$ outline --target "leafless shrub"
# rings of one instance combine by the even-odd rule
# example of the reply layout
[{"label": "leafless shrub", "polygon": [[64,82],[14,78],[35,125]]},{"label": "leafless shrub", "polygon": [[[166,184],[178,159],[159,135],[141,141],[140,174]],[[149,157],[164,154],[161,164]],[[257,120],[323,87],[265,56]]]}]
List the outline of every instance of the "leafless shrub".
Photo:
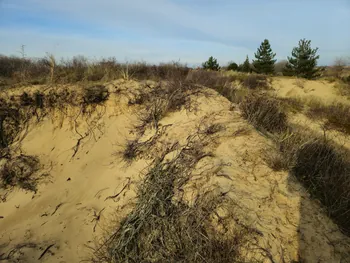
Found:
[{"label": "leafless shrub", "polygon": [[19,156],[11,159],[6,162],[4,166],[0,171],[1,179],[1,184],[4,188],[17,186],[23,189],[32,191],[36,192],[36,183],[37,185],[36,179],[32,177],[33,173],[37,171],[39,165],[39,161],[36,157],[24,155]]},{"label": "leafless shrub", "polygon": [[242,112],[242,116],[255,126],[258,129],[262,131],[273,132],[281,133],[287,129],[287,117],[285,113],[281,109],[280,103],[277,99],[263,95],[251,94],[244,99],[239,106]]}]

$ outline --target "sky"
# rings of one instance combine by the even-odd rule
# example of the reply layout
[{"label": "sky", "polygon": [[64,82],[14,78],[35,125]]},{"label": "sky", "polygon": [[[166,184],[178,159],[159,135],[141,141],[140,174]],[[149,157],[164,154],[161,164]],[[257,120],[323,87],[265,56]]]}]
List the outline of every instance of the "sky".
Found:
[{"label": "sky", "polygon": [[83,55],[91,59],[99,59],[103,57],[115,57],[122,62],[143,61],[153,63],[177,61],[191,65],[199,65],[211,56],[216,57],[221,65],[232,61],[242,63],[247,55],[252,59],[258,47],[264,39],[268,39],[278,60],[286,59],[301,38],[310,39],[312,47],[318,47],[319,65],[329,65],[338,57],[350,57],[350,0],[122,0],[0,0],[0,55],[19,55],[21,45],[25,45],[25,52],[28,57],[41,57],[50,52],[57,58],[69,58],[75,55]]}]

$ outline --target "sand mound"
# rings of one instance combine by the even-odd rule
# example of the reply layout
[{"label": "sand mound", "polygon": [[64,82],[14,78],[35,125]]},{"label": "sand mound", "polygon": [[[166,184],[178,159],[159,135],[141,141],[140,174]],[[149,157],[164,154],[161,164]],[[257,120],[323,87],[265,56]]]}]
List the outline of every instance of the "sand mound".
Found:
[{"label": "sand mound", "polygon": [[[129,163],[123,160],[123,151],[128,142],[136,138],[134,126],[139,120],[140,105],[129,105],[141,83],[116,81],[107,85],[110,95],[105,103],[97,106],[85,116],[79,107],[72,106],[63,111],[57,110],[44,117],[40,122],[32,121],[20,140],[13,146],[18,153],[38,157],[41,166],[40,173],[46,175],[39,180],[36,192],[13,188],[0,191],[2,199],[0,203],[0,258],[9,262],[79,262],[90,257],[95,240],[100,238],[112,223],[124,217],[134,208],[137,185],[142,179],[152,159],[158,156],[163,148],[175,144],[184,145],[189,136],[195,134],[205,134],[212,140],[208,146],[213,155],[210,159],[206,159],[197,166],[185,189],[189,201],[199,190],[215,188],[228,195],[234,204],[233,211],[237,211],[234,223],[255,230],[254,243],[257,249],[248,253],[250,258],[256,258],[264,262],[295,262],[302,259],[306,262],[350,262],[350,239],[342,234],[326,215],[318,203],[310,199],[308,193],[295,179],[284,172],[273,172],[262,158],[262,152],[269,150],[270,142],[242,119],[240,111],[227,100],[212,90],[206,90],[206,94],[201,94],[191,97],[196,107],[168,113],[159,121],[158,130],[149,126],[139,140],[146,141],[162,129],[154,143],[147,144],[142,156]],[[303,94],[297,86],[283,92],[286,97],[291,93]],[[311,84],[307,84],[307,89],[316,94]],[[325,87],[321,91],[328,92]]]}]

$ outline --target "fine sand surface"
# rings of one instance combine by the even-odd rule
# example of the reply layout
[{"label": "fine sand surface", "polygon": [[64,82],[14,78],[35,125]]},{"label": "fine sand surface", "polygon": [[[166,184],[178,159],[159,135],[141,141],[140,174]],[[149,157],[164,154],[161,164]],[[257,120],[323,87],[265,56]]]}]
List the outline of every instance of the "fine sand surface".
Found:
[{"label": "fine sand surface", "polygon": [[[41,181],[36,194],[17,189],[7,193],[6,202],[0,202],[0,250],[0,254],[11,255],[11,259],[3,262],[78,262],[89,258],[94,241],[100,237],[116,218],[121,218],[129,212],[135,201],[135,191],[153,157],[158,155],[157,147],[178,142],[184,144],[188,136],[197,132],[214,123],[221,124],[222,129],[212,137],[216,140],[210,146],[215,157],[204,163],[208,169],[204,175],[198,171],[188,184],[189,193],[216,186],[224,193],[228,193],[236,203],[237,218],[244,224],[253,227],[259,233],[257,241],[264,250],[269,251],[269,255],[257,251],[252,253],[261,253],[263,262],[296,262],[301,258],[306,262],[350,262],[350,239],[342,234],[337,227],[326,215],[318,202],[310,199],[305,189],[291,176],[284,172],[274,172],[268,167],[263,158],[272,146],[271,142],[257,131],[241,117],[238,107],[233,107],[229,101],[212,90],[207,90],[211,96],[200,95],[193,99],[196,103],[196,110],[190,112],[183,110],[169,114],[159,122],[165,129],[158,142],[148,153],[148,158],[136,160],[129,165],[124,162],[120,153],[127,141],[134,138],[133,126],[137,121],[138,106],[128,106],[128,93],[141,84],[131,81],[127,82],[118,81],[108,84],[109,91],[114,92],[104,106],[98,106],[94,114],[88,118],[82,118],[79,113],[79,109],[70,109],[68,118],[58,112],[38,123],[33,122],[20,143],[20,148],[23,154],[34,155],[39,158],[41,165],[39,172],[46,175]],[[298,95],[303,96],[310,94],[321,98],[334,99],[338,98],[331,85],[318,82],[306,82],[308,93],[293,84],[294,79],[274,79],[274,87],[280,96]],[[149,128],[144,136],[151,136],[155,131]],[[1,195],[6,195],[6,190],[0,190]],[[83,138],[76,147],[81,134]]]}]

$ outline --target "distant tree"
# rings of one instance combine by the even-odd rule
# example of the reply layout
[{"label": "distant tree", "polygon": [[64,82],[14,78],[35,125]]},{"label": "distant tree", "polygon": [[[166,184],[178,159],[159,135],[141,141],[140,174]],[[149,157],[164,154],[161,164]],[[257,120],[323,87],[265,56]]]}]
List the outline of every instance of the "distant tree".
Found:
[{"label": "distant tree", "polygon": [[317,68],[317,60],[319,59],[319,55],[316,55],[318,48],[312,49],[311,46],[311,40],[301,39],[299,43],[298,47],[294,47],[292,51],[292,57],[288,57],[288,62],[283,72],[287,75],[292,75],[304,78],[311,79],[315,78],[315,77],[319,76],[319,71]]},{"label": "distant tree", "polygon": [[216,59],[211,56],[212,57],[209,57],[208,61],[204,62],[202,65],[203,69],[207,69],[217,71],[221,68],[220,67],[217,61],[217,59]]},{"label": "distant tree", "polygon": [[257,51],[255,55],[256,60],[253,60],[253,66],[257,73],[269,74],[273,74],[274,72],[274,65],[276,61],[274,58],[277,54],[273,53],[269,42],[266,38],[261,44]]},{"label": "distant tree", "polygon": [[230,62],[227,67],[227,70],[237,71],[238,70],[238,66],[237,63],[233,62]]},{"label": "distant tree", "polygon": [[239,71],[243,72],[247,72],[248,73],[252,72],[251,66],[249,60],[248,56],[247,56],[245,61],[239,66]]},{"label": "distant tree", "polygon": [[281,60],[274,64],[274,68],[275,74],[282,74],[285,67],[288,62],[287,60]]}]

